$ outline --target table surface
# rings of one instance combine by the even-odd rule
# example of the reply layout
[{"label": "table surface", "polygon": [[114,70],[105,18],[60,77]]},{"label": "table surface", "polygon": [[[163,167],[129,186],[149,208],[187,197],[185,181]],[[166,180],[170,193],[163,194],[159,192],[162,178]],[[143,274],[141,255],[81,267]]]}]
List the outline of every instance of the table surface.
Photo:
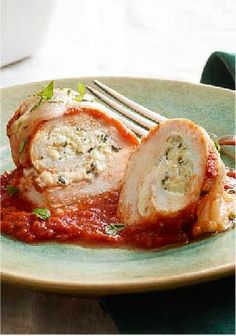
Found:
[{"label": "table surface", "polygon": [[99,303],[98,299],[83,298],[75,296],[65,295],[61,295],[50,293],[36,292],[23,288],[5,284],[1,289],[1,332],[4,334],[91,334],[95,333],[102,334],[112,334],[117,333],[117,329],[114,323],[107,313],[103,309]]},{"label": "table surface", "polygon": [[[99,75],[149,77],[183,80],[191,82],[199,82],[203,67],[210,54],[216,50],[233,51],[235,35],[235,0],[218,1],[216,6],[215,0],[199,0],[194,2],[187,0],[174,1],[170,0],[163,1],[157,0],[123,0],[119,1],[111,0],[61,0],[56,2],[55,8],[48,31],[41,48],[35,55],[20,62],[4,67],[1,71],[1,87],[41,80],[68,77],[99,76]],[[113,321],[101,307],[97,299],[92,299],[46,293],[39,293],[7,285],[2,285],[2,333],[118,333],[117,329]]]}]

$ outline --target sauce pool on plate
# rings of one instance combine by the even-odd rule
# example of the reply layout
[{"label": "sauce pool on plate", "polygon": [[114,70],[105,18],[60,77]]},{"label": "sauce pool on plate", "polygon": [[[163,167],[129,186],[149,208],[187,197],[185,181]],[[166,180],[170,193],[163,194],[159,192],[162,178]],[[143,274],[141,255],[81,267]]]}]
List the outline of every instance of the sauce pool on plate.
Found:
[{"label": "sauce pool on plate", "polygon": [[55,213],[51,212],[51,216],[45,220],[39,218],[32,212],[34,208],[30,203],[21,199],[19,193],[9,195],[7,186],[9,186],[13,178],[17,173],[17,169],[11,173],[4,173],[1,177],[1,232],[15,239],[28,243],[35,243],[53,241],[67,243],[77,243],[87,246],[106,247],[129,247],[147,249],[156,249],[171,244],[187,243],[190,239],[190,235],[181,222],[166,224],[160,223],[160,225],[140,227],[138,226],[125,228],[119,221],[116,214],[117,210],[119,196],[119,192],[110,192],[94,198],[81,201],[76,209],[67,208],[59,213]]}]

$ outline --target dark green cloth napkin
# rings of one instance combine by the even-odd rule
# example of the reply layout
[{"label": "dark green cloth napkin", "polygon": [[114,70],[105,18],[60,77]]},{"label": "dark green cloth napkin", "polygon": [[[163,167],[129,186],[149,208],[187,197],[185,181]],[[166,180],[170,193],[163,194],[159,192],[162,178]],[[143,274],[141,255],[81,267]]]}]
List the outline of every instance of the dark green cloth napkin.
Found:
[{"label": "dark green cloth napkin", "polygon": [[129,295],[121,295],[106,297],[101,302],[104,308],[111,316],[114,320],[120,333],[124,334],[234,334],[235,330],[234,325],[234,290],[235,286],[234,277],[230,277],[225,279],[188,287],[171,290],[152,293]]},{"label": "dark green cloth napkin", "polygon": [[[235,334],[235,277],[230,277],[225,279],[184,288],[159,292],[143,294],[111,296],[101,299],[101,304],[114,320],[120,333],[133,334]],[[207,84],[224,87],[224,88],[235,89],[235,55],[217,51],[212,54],[207,61],[202,73],[201,82]]]},{"label": "dark green cloth napkin", "polygon": [[217,52],[212,53],[207,61],[202,73],[201,80],[202,83],[207,84],[218,86],[235,90],[235,58],[236,54],[223,52],[219,51],[215,51]]}]

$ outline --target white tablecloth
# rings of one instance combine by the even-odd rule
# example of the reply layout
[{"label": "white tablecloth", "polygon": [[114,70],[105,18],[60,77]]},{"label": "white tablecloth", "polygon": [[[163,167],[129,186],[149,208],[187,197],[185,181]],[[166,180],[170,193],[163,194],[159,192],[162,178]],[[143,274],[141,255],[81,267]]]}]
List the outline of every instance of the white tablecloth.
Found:
[{"label": "white tablecloth", "polygon": [[[204,65],[209,55],[215,50],[232,51],[235,45],[235,32],[236,2],[232,0],[167,0],[163,1],[157,0],[57,0],[47,35],[40,50],[36,54],[22,62],[6,67],[2,69],[1,86],[9,86],[26,82],[65,77],[95,76],[100,75],[153,77],[198,82]],[[3,51],[8,45],[2,45]]]}]

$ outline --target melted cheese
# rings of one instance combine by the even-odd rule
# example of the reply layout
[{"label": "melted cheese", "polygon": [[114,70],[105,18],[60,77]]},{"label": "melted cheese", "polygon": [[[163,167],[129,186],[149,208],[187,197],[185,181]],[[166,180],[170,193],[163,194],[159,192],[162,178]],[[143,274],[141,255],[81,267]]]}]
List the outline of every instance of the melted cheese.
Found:
[{"label": "melted cheese", "polygon": [[20,107],[21,116],[14,122],[14,130],[21,133],[23,131],[27,132],[28,127],[35,123],[33,122],[39,120],[48,120],[60,117],[64,115],[68,108],[77,107],[86,105],[90,105],[93,100],[90,95],[85,95],[85,101],[77,102],[75,99],[78,94],[75,90],[64,88],[62,89],[54,89],[53,95],[51,99],[43,101],[38,105],[40,97],[36,95],[29,97]]}]

